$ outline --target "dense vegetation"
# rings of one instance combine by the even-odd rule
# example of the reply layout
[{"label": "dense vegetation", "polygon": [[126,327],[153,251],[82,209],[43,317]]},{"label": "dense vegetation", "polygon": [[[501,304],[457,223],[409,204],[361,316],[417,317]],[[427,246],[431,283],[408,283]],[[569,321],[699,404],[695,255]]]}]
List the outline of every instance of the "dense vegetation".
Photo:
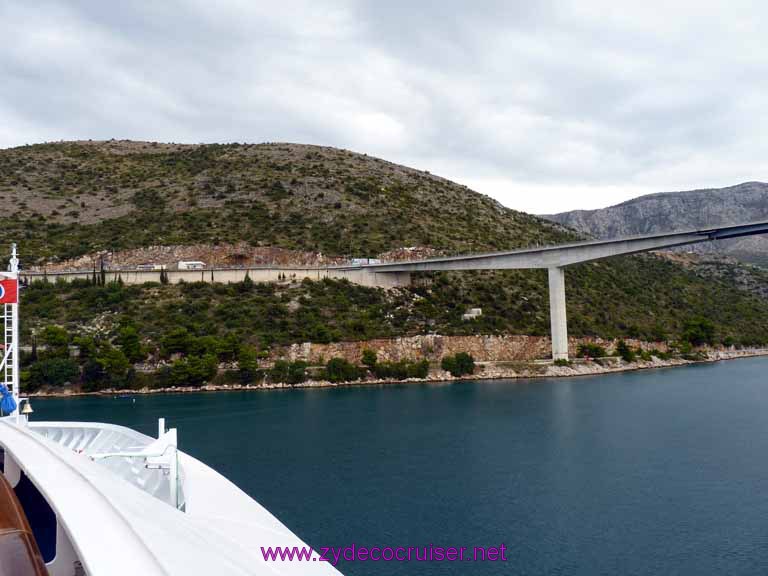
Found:
[{"label": "dense vegetation", "polygon": [[[545,279],[537,270],[456,275],[438,274],[423,278],[419,286],[388,291],[332,280],[271,284],[224,284],[192,283],[176,285],[147,284],[139,286],[113,283],[104,286],[85,281],[70,283],[35,283],[23,290],[24,322],[21,329],[24,342],[36,342],[36,352],[26,358],[26,377],[31,386],[81,380],[87,389],[133,382],[133,363],[166,364],[153,384],[163,386],[204,383],[215,376],[218,363],[239,364],[244,373],[236,378],[245,383],[268,375],[273,381],[300,382],[306,378],[305,366],[282,363],[264,373],[268,353],[291,343],[365,340],[431,332],[456,335],[506,333],[546,334],[548,319]],[[768,303],[745,292],[735,291],[725,283],[705,282],[664,259],[652,256],[626,259],[575,267],[569,274],[568,304],[572,336],[637,337],[649,340],[679,340],[692,344],[762,344],[768,342]],[[414,378],[426,370],[426,366],[377,363],[370,353],[362,359],[372,374],[380,378]],[[332,381],[362,378],[361,367],[351,367],[337,361],[325,366],[325,376]],[[471,306],[482,306],[483,316],[464,322],[460,316]],[[74,345],[81,351],[77,359],[70,358],[66,348]],[[600,351],[584,348],[581,355],[602,356]],[[150,376],[139,374],[140,385]]]}]

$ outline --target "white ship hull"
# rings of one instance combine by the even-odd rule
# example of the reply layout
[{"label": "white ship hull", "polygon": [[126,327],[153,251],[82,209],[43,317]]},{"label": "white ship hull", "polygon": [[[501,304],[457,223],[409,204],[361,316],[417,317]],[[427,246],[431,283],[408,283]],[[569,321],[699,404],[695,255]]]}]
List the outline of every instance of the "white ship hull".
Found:
[{"label": "white ship hull", "polygon": [[340,574],[329,563],[320,561],[265,561],[261,547],[307,547],[304,543],[269,512],[223,476],[196,459],[175,449],[176,430],[161,431],[157,440],[125,427],[99,423],[29,422],[14,416],[0,419],[0,444],[3,472],[25,508],[50,576],[85,574],[91,576],[218,575],[260,575],[331,576]]}]

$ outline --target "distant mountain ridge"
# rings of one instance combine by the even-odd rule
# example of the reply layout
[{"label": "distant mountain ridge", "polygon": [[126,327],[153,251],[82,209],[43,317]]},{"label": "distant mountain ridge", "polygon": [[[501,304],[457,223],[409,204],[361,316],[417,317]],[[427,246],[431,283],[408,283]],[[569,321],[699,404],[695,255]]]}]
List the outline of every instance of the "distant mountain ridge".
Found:
[{"label": "distant mountain ridge", "polygon": [[[544,216],[546,218],[598,238],[605,238],[700,228],[768,219],[768,184],[760,182],[747,182],[725,188],[649,194],[607,208],[594,210],[579,210]],[[768,237],[754,236],[729,241],[705,243],[682,249],[705,254],[729,256],[755,264],[768,265]]]}]

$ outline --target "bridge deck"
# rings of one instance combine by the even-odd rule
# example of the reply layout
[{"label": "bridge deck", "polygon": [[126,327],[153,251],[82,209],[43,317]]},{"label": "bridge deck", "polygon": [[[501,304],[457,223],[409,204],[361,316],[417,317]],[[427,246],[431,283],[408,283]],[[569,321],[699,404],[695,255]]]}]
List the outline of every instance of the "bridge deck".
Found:
[{"label": "bridge deck", "polygon": [[768,233],[768,222],[762,221],[735,225],[603,240],[591,240],[574,243],[491,253],[453,256],[415,261],[368,265],[362,267],[382,276],[389,274],[406,274],[423,271],[514,269],[548,268],[552,351],[554,360],[568,359],[568,342],[564,268],[570,265],[610,257],[693,244],[708,241]]},{"label": "bridge deck", "polygon": [[470,254],[401,262],[364,265],[362,267],[379,273],[454,270],[512,269],[561,267],[603,258],[692,244],[708,241],[768,233],[768,222],[765,221],[695,230],[635,236],[603,240],[593,240],[564,244],[489,253]]}]

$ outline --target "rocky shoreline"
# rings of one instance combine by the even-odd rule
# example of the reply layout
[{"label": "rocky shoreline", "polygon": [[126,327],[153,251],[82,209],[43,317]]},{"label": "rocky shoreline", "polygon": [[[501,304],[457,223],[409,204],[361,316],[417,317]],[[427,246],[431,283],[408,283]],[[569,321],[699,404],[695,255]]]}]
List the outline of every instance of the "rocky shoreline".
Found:
[{"label": "rocky shoreline", "polygon": [[297,384],[289,384],[277,383],[244,385],[240,384],[205,385],[200,387],[191,387],[127,389],[107,389],[95,392],[83,392],[70,390],[54,391],[39,391],[27,394],[32,398],[163,394],[169,394],[232,391],[251,391],[293,389],[328,388],[418,383],[434,383],[467,380],[524,379],[587,376],[658,368],[684,366],[768,355],[768,348],[750,348],[746,349],[711,350],[702,352],[702,358],[693,360],[677,358],[663,360],[655,357],[648,361],[640,360],[628,363],[618,358],[603,359],[599,362],[577,360],[565,366],[558,366],[551,362],[527,363],[489,362],[478,363],[476,373],[470,376],[455,377],[442,370],[431,371],[428,377],[423,379],[387,380],[370,379],[338,383],[320,380],[311,380]]}]

